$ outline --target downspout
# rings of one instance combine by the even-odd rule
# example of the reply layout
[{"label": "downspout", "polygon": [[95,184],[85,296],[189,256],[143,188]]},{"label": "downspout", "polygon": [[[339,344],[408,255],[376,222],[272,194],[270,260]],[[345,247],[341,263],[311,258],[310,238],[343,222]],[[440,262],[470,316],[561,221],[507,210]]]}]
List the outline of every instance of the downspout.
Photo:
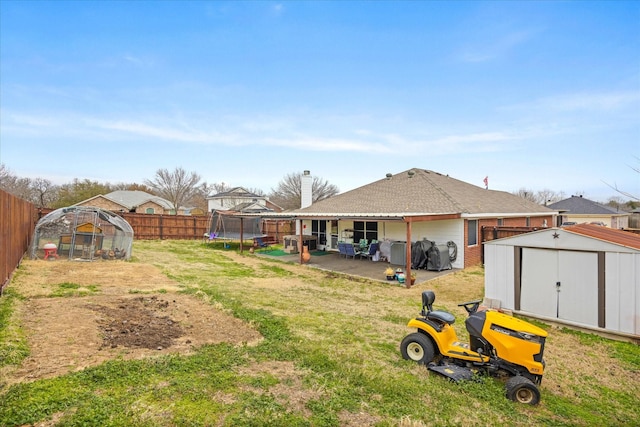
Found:
[{"label": "downspout", "polygon": [[406,273],[405,274],[405,287],[410,289],[411,285],[411,234],[412,228],[411,224],[412,224],[411,220],[407,220],[405,217],[406,231],[406,250],[405,269]]}]

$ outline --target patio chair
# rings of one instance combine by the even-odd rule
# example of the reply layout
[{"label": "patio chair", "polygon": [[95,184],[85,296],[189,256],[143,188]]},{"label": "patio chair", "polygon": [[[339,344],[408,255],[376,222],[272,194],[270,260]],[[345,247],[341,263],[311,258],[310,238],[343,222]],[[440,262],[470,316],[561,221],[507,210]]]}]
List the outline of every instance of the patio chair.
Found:
[{"label": "patio chair", "polygon": [[340,255],[344,255],[346,259],[346,249],[345,247],[346,243],[342,242],[338,242],[338,247],[339,253]]},{"label": "patio chair", "polygon": [[266,242],[262,237],[258,237],[254,238],[254,247],[259,250],[260,249],[270,249],[271,247],[270,243]]},{"label": "patio chair", "polygon": [[361,254],[361,251],[355,247],[353,243],[345,243],[346,257],[346,258],[351,257],[355,260],[355,257]]},{"label": "patio chair", "polygon": [[368,251],[360,253],[360,258],[365,257],[369,259],[372,259],[373,257],[379,249],[379,244],[377,243],[371,243],[368,249]]}]

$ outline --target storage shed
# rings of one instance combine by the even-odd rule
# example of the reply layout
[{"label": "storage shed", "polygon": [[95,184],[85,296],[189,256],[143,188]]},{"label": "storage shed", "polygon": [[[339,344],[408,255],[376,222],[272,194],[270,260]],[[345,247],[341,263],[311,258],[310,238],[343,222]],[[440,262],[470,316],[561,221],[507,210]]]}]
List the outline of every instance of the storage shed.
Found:
[{"label": "storage shed", "polygon": [[640,338],[640,236],[627,232],[594,225],[584,224],[563,228],[552,228],[484,243],[485,259],[485,297],[489,300],[498,300],[501,307],[530,316],[575,326],[630,336],[635,339]]}]

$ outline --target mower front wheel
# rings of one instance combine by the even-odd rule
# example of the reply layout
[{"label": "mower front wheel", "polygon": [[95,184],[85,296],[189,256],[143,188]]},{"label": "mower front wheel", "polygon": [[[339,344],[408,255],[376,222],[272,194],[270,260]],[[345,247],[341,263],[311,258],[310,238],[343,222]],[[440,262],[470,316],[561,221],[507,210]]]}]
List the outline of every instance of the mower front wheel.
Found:
[{"label": "mower front wheel", "polygon": [[506,394],[509,399],[515,402],[532,405],[537,405],[540,400],[540,392],[536,385],[529,379],[523,376],[515,376],[508,379],[506,383]]},{"label": "mower front wheel", "polygon": [[402,341],[400,347],[401,353],[404,359],[408,360],[412,360],[422,365],[425,365],[432,361],[435,355],[435,351],[434,346],[430,339],[422,333],[417,332],[407,335]]}]

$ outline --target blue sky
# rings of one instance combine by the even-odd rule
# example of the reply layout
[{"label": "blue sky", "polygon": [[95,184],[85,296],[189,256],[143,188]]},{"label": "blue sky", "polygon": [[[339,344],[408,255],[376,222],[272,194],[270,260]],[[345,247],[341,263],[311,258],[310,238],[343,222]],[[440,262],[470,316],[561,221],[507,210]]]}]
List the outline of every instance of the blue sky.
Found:
[{"label": "blue sky", "polygon": [[413,167],[433,170],[482,187],[486,175],[491,189],[508,191],[549,189],[569,196],[578,193],[600,202],[617,195],[607,183],[640,196],[640,150],[640,2],[634,1],[359,2],[331,1],[315,2],[27,1],[0,1],[0,161],[19,176],[46,178],[61,185],[75,178],[111,182],[140,182],[153,178],[157,168],[181,168],[199,173],[206,182],[271,190],[286,174],[307,170],[346,191]]}]

